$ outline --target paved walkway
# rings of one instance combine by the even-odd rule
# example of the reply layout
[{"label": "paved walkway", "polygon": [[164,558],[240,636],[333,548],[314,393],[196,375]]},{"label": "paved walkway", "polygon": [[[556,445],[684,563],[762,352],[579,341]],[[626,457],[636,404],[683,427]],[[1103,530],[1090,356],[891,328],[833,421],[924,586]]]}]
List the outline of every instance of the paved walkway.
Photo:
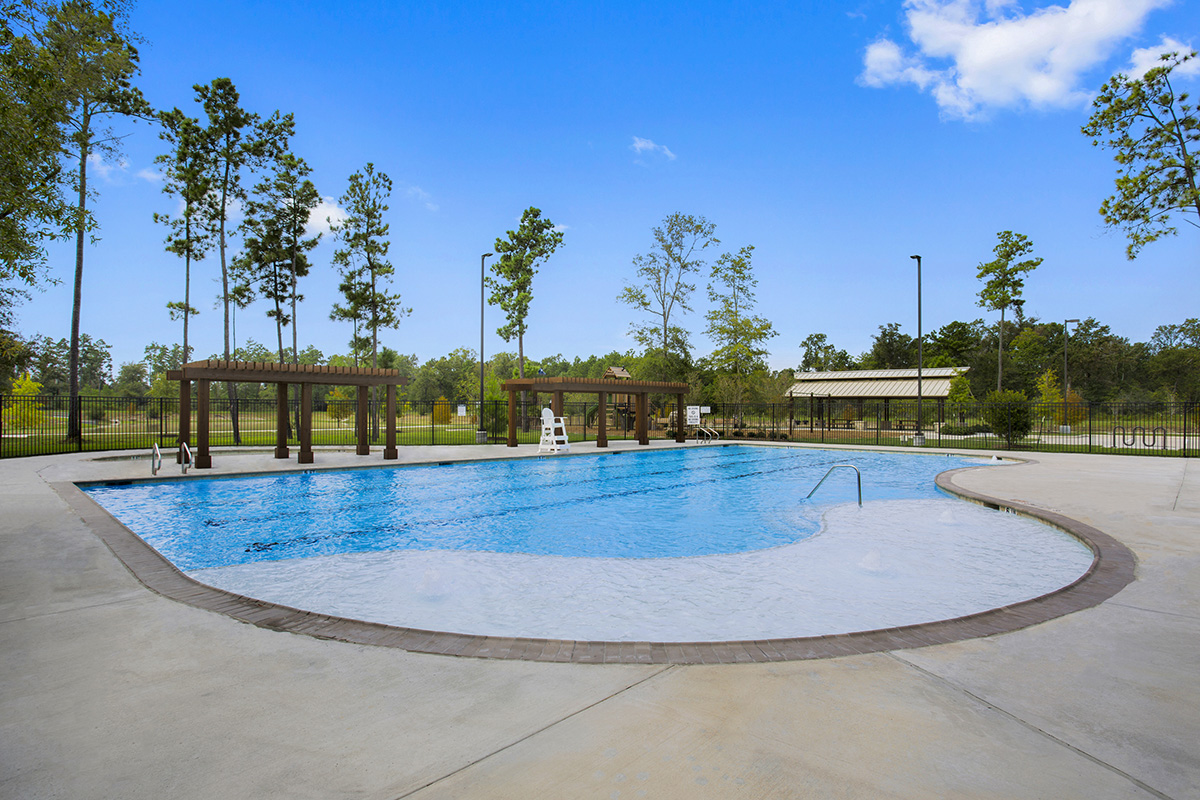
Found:
[{"label": "paved walkway", "polygon": [[[964,489],[1066,515],[1110,534],[1136,553],[1138,579],[1101,605],[1012,633],[928,647],[807,661],[709,666],[548,663],[428,655],[267,630],[161,597],[142,586],[106,547],[91,528],[100,521],[74,512],[50,486],[57,481],[145,475],[146,461],[92,461],[76,456],[5,460],[0,469],[0,797],[225,798],[468,798],[803,797],[1190,798],[1200,792],[1200,465],[1181,459],[1036,454],[1032,464],[960,473],[953,480]],[[512,456],[508,448],[401,448],[402,458],[438,461],[472,455]],[[270,456],[216,454],[216,472],[279,468]],[[368,462],[350,455],[317,452],[317,466]]]}]

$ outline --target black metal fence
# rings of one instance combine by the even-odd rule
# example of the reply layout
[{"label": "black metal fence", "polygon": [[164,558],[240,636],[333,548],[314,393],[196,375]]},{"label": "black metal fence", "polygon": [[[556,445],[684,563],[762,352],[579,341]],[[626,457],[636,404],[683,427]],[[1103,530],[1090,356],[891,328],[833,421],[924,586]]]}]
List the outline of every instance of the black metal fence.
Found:
[{"label": "black metal fence", "polygon": [[[916,401],[840,401],[827,398],[797,398],[794,402],[770,404],[720,404],[702,407],[701,425],[729,441],[775,440],[813,443],[921,446],[965,448],[1177,456],[1200,456],[1200,403],[1150,403],[1050,404],[1031,402],[993,405],[923,402],[919,421]],[[77,437],[69,437],[69,399],[63,396],[7,396],[0,396],[0,457],[122,449],[175,448],[179,425],[179,402],[172,398],[80,397]],[[507,442],[507,401],[490,401],[484,404],[448,402],[402,403],[397,415],[397,440],[400,445],[475,444],[480,410],[489,444]],[[236,403],[236,415],[228,400],[213,400],[209,438],[212,446],[268,447],[275,445],[275,400],[243,399]],[[355,443],[353,401],[314,403],[313,444],[352,447]],[[599,425],[597,402],[567,401],[563,409],[571,442],[595,440]],[[606,432],[610,440],[635,438],[633,405],[608,404]],[[651,404],[650,438],[674,438],[677,421],[673,399]],[[536,443],[540,435],[540,404],[528,403],[517,424],[519,443]],[[369,429],[373,443],[382,444],[385,437],[383,409],[371,406]],[[297,444],[298,402],[291,403],[291,444]],[[695,426],[684,427],[689,436],[695,435]],[[191,431],[197,430],[193,405]]]}]

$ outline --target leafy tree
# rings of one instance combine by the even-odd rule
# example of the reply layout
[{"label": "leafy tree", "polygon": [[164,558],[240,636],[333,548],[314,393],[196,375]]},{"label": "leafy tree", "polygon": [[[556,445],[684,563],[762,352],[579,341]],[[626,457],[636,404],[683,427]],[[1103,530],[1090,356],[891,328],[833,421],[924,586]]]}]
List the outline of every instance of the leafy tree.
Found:
[{"label": "leafy tree", "polygon": [[69,374],[70,409],[68,414],[67,441],[78,441],[82,435],[79,396],[80,321],[85,239],[93,224],[87,209],[87,199],[96,193],[87,184],[87,166],[92,155],[117,158],[119,140],[105,122],[110,117],[147,117],[152,111],[139,90],[131,85],[139,70],[138,54],[121,28],[123,22],[110,13],[98,9],[86,0],[73,0],[52,10],[43,32],[46,49],[59,67],[66,110],[62,125],[73,158],[77,159],[76,171],[70,184],[77,198],[71,227],[76,243]]},{"label": "leafy tree", "polygon": [[525,377],[525,361],[523,337],[527,329],[526,319],[532,295],[531,284],[538,267],[562,244],[563,235],[550,220],[542,217],[540,209],[531,207],[524,210],[518,230],[506,232],[507,239],[497,238],[494,245],[498,260],[492,264],[491,271],[495,277],[489,277],[486,282],[492,291],[488,304],[498,304],[506,315],[507,323],[496,332],[508,343],[515,337],[518,344],[518,372],[520,377]]},{"label": "leafy tree", "polygon": [[1023,276],[1041,264],[1043,259],[1039,257],[1019,261],[1015,260],[1028,255],[1033,251],[1033,244],[1026,236],[1007,231],[997,233],[999,241],[993,251],[997,257],[992,261],[980,264],[977,278],[987,281],[979,293],[978,306],[1001,312],[997,369],[997,389],[1002,388],[1003,366],[1003,331],[1005,310],[1015,305],[1018,309],[1025,302],[1021,299],[1024,283]]},{"label": "leafy tree", "polygon": [[19,428],[36,428],[43,420],[42,404],[34,399],[43,393],[41,384],[31,378],[29,373],[25,372],[14,381],[12,390],[4,407],[4,417],[7,425]]},{"label": "leafy tree", "polygon": [[983,346],[984,328],[982,319],[969,323],[954,321],[926,335],[924,349],[926,364],[932,367],[954,367],[971,366]]},{"label": "leafy tree", "polygon": [[996,390],[988,394],[981,409],[981,416],[994,434],[1005,439],[1009,448],[1027,436],[1032,429],[1032,409],[1024,393],[1014,391]]},{"label": "leafy tree", "polygon": [[1064,399],[1057,375],[1052,369],[1047,369],[1037,378],[1038,402],[1036,409],[1040,418],[1056,422],[1064,419]]},{"label": "leafy tree", "polygon": [[200,312],[190,303],[190,275],[192,260],[202,260],[213,245],[212,210],[204,208],[211,200],[213,176],[205,134],[197,119],[188,117],[177,108],[159,113],[162,130],[159,137],[171,147],[170,152],[157,156],[155,161],[164,167],[164,193],[179,197],[182,207],[177,216],[155,213],[154,221],[166,225],[170,231],[166,240],[166,250],[183,258],[185,266],[185,288],[183,301],[171,301],[167,305],[173,319],[183,319],[183,362],[190,362],[189,325],[190,317]]},{"label": "leafy tree", "polygon": [[705,333],[717,347],[708,359],[714,370],[725,373],[744,391],[748,376],[756,371],[765,370],[766,341],[777,334],[768,320],[750,313],[756,303],[754,291],[758,281],[753,277],[752,261],[753,245],[742,248],[737,254],[724,253],[713,266],[708,291],[709,300],[717,305],[706,314],[707,325]]},{"label": "leafy tree", "polygon": [[[230,209],[246,200],[246,193],[242,183],[243,172],[260,167],[265,160],[286,149],[294,124],[291,114],[281,115],[277,110],[267,121],[239,107],[240,95],[229,78],[216,78],[209,85],[197,84],[193,88],[206,115],[208,124],[203,130],[203,139],[208,151],[212,201],[202,206],[207,215],[205,223],[215,230],[221,269],[221,298],[224,316],[224,360],[230,360],[235,345],[232,341],[233,304],[237,302],[231,288],[227,238]],[[232,401],[231,416],[234,444],[241,444],[237,399],[237,384],[226,383],[226,392]]]},{"label": "leafy tree", "polygon": [[1200,228],[1200,191],[1196,182],[1200,166],[1196,151],[1200,143],[1200,117],[1195,104],[1189,105],[1187,93],[1177,95],[1170,79],[1173,71],[1197,56],[1195,50],[1187,54],[1168,53],[1161,56],[1162,65],[1151,69],[1139,80],[1119,73],[1110,79],[1093,102],[1094,111],[1081,132],[1092,138],[1094,146],[1104,146],[1114,151],[1117,164],[1116,193],[1103,201],[1099,211],[1108,225],[1125,229],[1128,238],[1127,257],[1132,261],[1146,244],[1178,231],[1170,222],[1173,213],[1196,214],[1198,219],[1185,221]]},{"label": "leafy tree", "polygon": [[63,174],[61,161],[67,112],[66,87],[55,58],[45,39],[45,28],[55,6],[41,2],[6,2],[0,15],[0,162],[4,166],[0,171],[0,280],[14,279],[33,286],[45,270],[44,241],[67,235],[77,221],[77,214],[63,196]]},{"label": "leafy tree", "polygon": [[799,371],[806,372],[840,371],[854,368],[854,359],[848,352],[837,348],[829,342],[826,333],[811,333],[801,343],[803,354]]},{"label": "leafy tree", "polygon": [[144,397],[150,388],[148,383],[147,364],[140,362],[122,364],[112,387],[114,395],[118,397]]},{"label": "leafy tree", "polygon": [[632,323],[630,330],[637,341],[648,351],[656,349],[660,352],[661,368],[668,374],[682,375],[690,359],[690,345],[687,330],[672,323],[672,318],[691,311],[690,298],[695,289],[694,277],[702,272],[706,263],[701,257],[705,249],[721,244],[714,234],[715,225],[703,217],[675,213],[666,217],[661,226],[653,228],[654,245],[646,255],[639,254],[633,259],[638,283],[625,284],[617,299],[654,319],[653,323]]},{"label": "leafy tree", "polygon": [[[68,394],[70,385],[70,341],[65,338],[54,340],[47,337],[36,337],[32,344],[34,352],[34,373],[47,394],[56,395]],[[94,339],[84,332],[79,340],[79,381],[81,389],[97,395],[109,381],[111,376],[111,348],[103,339]]]},{"label": "leafy tree", "polygon": [[899,322],[879,326],[879,333],[874,337],[871,350],[864,354],[860,361],[863,369],[897,369],[915,367],[916,355],[916,341],[906,334],[901,333]]}]

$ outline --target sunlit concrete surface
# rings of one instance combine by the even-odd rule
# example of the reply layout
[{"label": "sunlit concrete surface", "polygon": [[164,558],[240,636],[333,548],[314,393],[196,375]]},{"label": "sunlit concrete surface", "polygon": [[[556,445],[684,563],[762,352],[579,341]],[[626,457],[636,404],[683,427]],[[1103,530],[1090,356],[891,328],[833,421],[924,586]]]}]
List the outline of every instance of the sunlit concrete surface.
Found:
[{"label": "sunlit concrete surface", "polygon": [[[1200,471],[1191,459],[1039,454],[1030,463],[958,473],[953,480],[967,490],[1064,514],[1117,538],[1137,555],[1137,580],[1098,606],[1012,633],[942,645],[811,661],[704,666],[559,664],[428,655],[267,630],[156,595],[132,575],[55,491],[54,482],[148,476],[148,460],[110,460],[111,453],[0,460],[0,797],[247,798],[815,797],[1188,798],[1200,794]],[[401,462],[531,455],[537,446],[401,448]],[[295,461],[215,450],[213,474],[298,468]],[[317,450],[315,468],[383,464],[381,456]]]}]

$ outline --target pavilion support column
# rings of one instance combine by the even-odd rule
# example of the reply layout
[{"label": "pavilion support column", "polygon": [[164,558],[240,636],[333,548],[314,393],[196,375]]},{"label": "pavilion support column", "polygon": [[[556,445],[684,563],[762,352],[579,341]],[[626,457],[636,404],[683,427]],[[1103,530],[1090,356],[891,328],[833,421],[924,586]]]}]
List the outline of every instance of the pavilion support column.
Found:
[{"label": "pavilion support column", "polygon": [[517,447],[516,414],[516,394],[514,390],[509,390],[508,395],[508,422],[507,447]]},{"label": "pavilion support column", "polygon": [[563,412],[564,406],[564,393],[560,391],[553,392],[552,407],[552,411],[555,416],[560,417],[564,416]]},{"label": "pavilion support column", "polygon": [[639,393],[636,397],[636,434],[639,445],[648,445],[648,394],[644,393]]},{"label": "pavilion support column", "polygon": [[678,444],[686,442],[685,422],[685,395],[681,394],[676,394],[676,424],[675,428],[676,432],[675,440]]},{"label": "pavilion support column", "polygon": [[187,442],[190,446],[191,430],[191,380],[180,379],[179,414],[176,463],[183,463],[183,451],[182,444]]},{"label": "pavilion support column", "polygon": [[608,448],[607,429],[607,407],[608,393],[601,390],[598,394],[598,410],[597,414],[598,424],[598,429],[596,443],[597,448]]},{"label": "pavilion support column", "polygon": [[199,469],[209,469],[213,465],[209,448],[210,414],[210,380],[198,380],[197,385],[197,451],[194,457],[194,466]]},{"label": "pavilion support column", "polygon": [[276,385],[276,444],[273,456],[277,459],[289,459],[290,453],[287,445],[288,421],[288,384],[279,381]]},{"label": "pavilion support column", "polygon": [[388,385],[386,393],[386,443],[384,453],[384,460],[393,460],[398,459],[398,452],[396,442],[396,385]]},{"label": "pavilion support column", "polygon": [[298,455],[298,463],[303,464],[313,463],[312,436],[312,384],[304,383],[301,386],[301,403],[299,429],[299,439],[300,447]]},{"label": "pavilion support column", "polygon": [[369,387],[362,385],[357,386],[356,422],[356,455],[369,455],[368,420]]}]

